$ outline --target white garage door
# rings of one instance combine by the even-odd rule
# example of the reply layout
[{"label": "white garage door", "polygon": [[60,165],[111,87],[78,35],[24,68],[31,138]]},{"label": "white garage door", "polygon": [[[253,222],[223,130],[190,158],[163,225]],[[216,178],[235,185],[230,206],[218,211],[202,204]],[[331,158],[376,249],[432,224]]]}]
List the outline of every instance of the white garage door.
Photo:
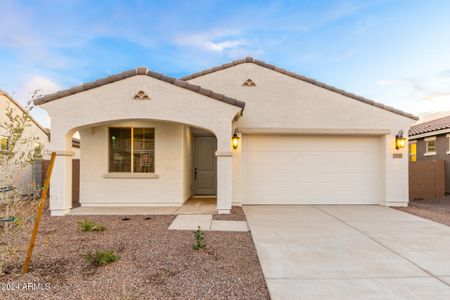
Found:
[{"label": "white garage door", "polygon": [[305,136],[243,135],[243,202],[251,204],[379,204],[383,185],[380,137]]}]

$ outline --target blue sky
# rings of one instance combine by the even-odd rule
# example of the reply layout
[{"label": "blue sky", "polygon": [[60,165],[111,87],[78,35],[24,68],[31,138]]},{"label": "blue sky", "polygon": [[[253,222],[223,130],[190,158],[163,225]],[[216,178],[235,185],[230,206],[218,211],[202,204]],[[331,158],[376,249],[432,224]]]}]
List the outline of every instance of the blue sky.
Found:
[{"label": "blue sky", "polygon": [[[99,1],[26,1],[0,0],[0,88],[14,95],[20,102],[25,103],[31,91],[38,88],[47,93],[106,76],[139,66],[146,66],[153,70],[177,77],[249,55],[262,60],[412,113],[423,115],[450,110],[450,1],[405,1],[331,1]],[[49,127],[49,120],[44,111],[35,110],[34,116],[45,125]]]}]

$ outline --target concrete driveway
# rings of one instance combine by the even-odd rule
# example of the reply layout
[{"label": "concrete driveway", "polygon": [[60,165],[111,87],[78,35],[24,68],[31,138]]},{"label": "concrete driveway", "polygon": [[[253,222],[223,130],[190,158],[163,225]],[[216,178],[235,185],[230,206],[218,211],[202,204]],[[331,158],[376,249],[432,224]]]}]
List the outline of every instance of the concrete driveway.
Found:
[{"label": "concrete driveway", "polygon": [[450,299],[450,227],[382,206],[343,206],[244,206],[248,222],[272,299],[428,299]]}]

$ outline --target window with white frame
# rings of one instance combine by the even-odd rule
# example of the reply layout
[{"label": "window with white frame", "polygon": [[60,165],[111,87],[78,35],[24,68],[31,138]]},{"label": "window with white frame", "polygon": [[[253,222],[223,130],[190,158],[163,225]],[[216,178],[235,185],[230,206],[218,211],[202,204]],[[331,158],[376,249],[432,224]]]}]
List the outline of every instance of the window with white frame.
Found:
[{"label": "window with white frame", "polygon": [[109,151],[109,172],[147,173],[154,173],[155,167],[155,132],[154,128],[109,128]]},{"label": "window with white frame", "polygon": [[426,150],[424,154],[425,156],[429,156],[436,155],[436,137],[431,137],[423,139],[425,142]]},{"label": "window with white frame", "polygon": [[0,151],[9,151],[10,149],[10,142],[8,137],[4,136],[0,136]]}]

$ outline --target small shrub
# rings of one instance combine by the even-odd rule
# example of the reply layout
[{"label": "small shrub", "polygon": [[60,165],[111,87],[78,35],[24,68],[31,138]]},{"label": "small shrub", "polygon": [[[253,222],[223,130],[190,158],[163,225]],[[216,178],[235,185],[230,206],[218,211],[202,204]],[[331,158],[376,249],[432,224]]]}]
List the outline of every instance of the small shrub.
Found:
[{"label": "small shrub", "polygon": [[94,253],[89,253],[85,255],[85,259],[92,264],[99,266],[109,264],[114,262],[118,260],[120,258],[119,257],[114,251],[110,250],[108,251],[97,251]]},{"label": "small shrub", "polygon": [[93,221],[87,220],[85,221],[79,221],[78,223],[80,228],[83,232],[100,231],[105,231],[106,228],[103,225],[94,223]]},{"label": "small shrub", "polygon": [[207,245],[203,242],[204,238],[204,234],[201,230],[199,225],[197,229],[197,230],[194,231],[194,235],[195,241],[193,245],[192,246],[194,250],[198,250],[203,248]]}]

